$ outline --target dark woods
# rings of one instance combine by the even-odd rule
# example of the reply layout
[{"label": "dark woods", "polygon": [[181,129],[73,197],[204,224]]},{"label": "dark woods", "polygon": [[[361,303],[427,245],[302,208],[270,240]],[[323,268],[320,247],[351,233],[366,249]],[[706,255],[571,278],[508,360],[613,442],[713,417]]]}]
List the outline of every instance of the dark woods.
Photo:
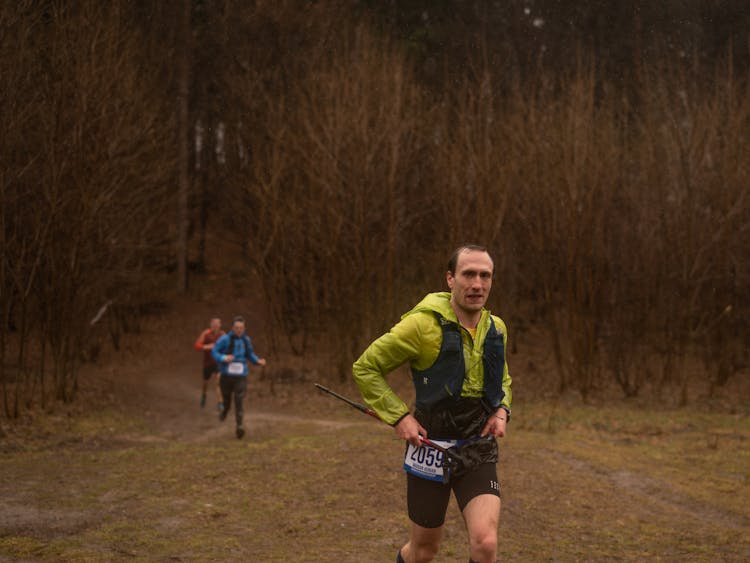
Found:
[{"label": "dark woods", "polygon": [[630,397],[649,389],[677,403],[686,403],[688,377],[701,371],[709,392],[747,366],[750,271],[750,201],[750,117],[748,17],[740,2],[544,2],[241,2],[216,0],[155,6],[149,2],[18,2],[0,6],[0,147],[0,381],[4,415],[13,418],[26,408],[75,398],[77,366],[97,354],[92,342],[117,345],[121,332],[135,329],[145,307],[205,272],[206,239],[212,234],[229,238],[236,250],[235,275],[255,274],[263,281],[274,335],[299,355],[323,347],[342,375],[363,346],[426,291],[441,289],[445,257],[458,244],[471,239],[489,245],[498,262],[492,306],[519,332],[532,324],[550,336],[556,365],[555,388],[588,394],[613,381]]}]

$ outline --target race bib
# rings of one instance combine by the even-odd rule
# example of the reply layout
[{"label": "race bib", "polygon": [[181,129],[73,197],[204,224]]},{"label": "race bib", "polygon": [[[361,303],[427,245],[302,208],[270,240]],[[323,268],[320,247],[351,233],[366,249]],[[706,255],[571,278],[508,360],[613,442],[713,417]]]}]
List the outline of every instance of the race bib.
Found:
[{"label": "race bib", "polygon": [[228,366],[227,372],[231,375],[244,375],[244,364],[241,362],[231,362]]},{"label": "race bib", "polygon": [[[414,446],[408,442],[404,463],[404,469],[409,473],[418,477],[430,480],[443,482],[443,453],[429,446],[424,445],[418,446]],[[458,440],[430,440],[434,443],[445,448],[449,448],[457,444]]]}]

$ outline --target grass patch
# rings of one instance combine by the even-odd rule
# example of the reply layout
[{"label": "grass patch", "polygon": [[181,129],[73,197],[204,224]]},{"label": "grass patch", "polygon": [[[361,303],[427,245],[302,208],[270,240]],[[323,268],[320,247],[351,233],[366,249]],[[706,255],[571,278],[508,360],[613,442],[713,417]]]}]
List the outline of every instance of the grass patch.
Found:
[{"label": "grass patch", "polygon": [[[207,441],[149,440],[143,424],[104,412],[70,427],[84,439],[54,441],[52,448],[26,448],[0,458],[0,496],[6,517],[0,517],[0,555],[13,559],[97,561],[218,560],[390,561],[407,535],[403,474],[400,468],[403,446],[387,428],[375,424],[301,429],[298,420],[268,436],[251,431],[243,442],[227,434]],[[750,547],[746,534],[749,460],[744,441],[750,430],[746,419],[721,415],[695,415],[687,411],[653,412],[623,407],[576,407],[556,410],[554,430],[547,421],[552,405],[537,404],[516,409],[509,436],[501,442],[500,474],[504,494],[500,530],[501,557],[510,561],[647,560],[676,561],[747,561]],[[454,503],[450,504],[439,561],[465,561],[468,556],[464,527]],[[106,420],[117,421],[128,433],[110,433]]]}]

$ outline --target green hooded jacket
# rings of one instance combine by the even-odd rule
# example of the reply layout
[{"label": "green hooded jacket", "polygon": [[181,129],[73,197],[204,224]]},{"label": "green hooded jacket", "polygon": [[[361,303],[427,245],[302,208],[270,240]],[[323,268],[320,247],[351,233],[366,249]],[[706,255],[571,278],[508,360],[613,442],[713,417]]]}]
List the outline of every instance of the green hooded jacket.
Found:
[{"label": "green hooded jacket", "polygon": [[[385,376],[400,366],[408,362],[413,369],[424,370],[430,367],[438,357],[442,341],[442,330],[435,313],[458,325],[458,321],[450,303],[451,294],[447,292],[430,293],[410,311],[403,315],[400,322],[372,343],[353,365],[353,376],[366,403],[387,423],[393,425],[409,412],[408,406],[401,400],[387,383]],[[466,329],[461,329],[466,376],[463,383],[461,397],[483,397],[484,369],[482,359],[483,344],[490,327],[490,316],[497,330],[502,336],[507,350],[507,330],[503,321],[483,308],[474,339]],[[506,361],[503,367],[502,388],[504,395],[501,405],[509,410],[512,399],[511,380]]]}]

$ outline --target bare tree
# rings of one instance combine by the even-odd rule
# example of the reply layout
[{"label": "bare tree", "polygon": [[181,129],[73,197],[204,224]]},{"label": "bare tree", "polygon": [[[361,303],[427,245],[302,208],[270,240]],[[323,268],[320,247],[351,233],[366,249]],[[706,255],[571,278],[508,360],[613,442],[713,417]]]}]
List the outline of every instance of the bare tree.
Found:
[{"label": "bare tree", "polygon": [[[396,309],[399,280],[409,267],[404,261],[404,251],[414,242],[411,236],[414,218],[422,215],[413,160],[419,148],[417,136],[420,101],[403,57],[388,42],[376,40],[362,25],[356,29],[334,31],[340,50],[328,57],[325,34],[305,55],[304,61],[290,61],[291,73],[299,77],[293,86],[284,88],[285,76],[247,72],[232,83],[239,100],[248,110],[242,122],[254,124],[247,142],[253,157],[249,168],[236,167],[231,178],[234,207],[224,222],[235,227],[248,249],[248,255],[269,290],[268,302],[295,351],[303,354],[309,337],[320,338],[320,326],[344,343],[351,356],[384,313]],[[340,370],[351,360],[345,355]],[[345,324],[331,321],[346,318]]]},{"label": "bare tree", "polygon": [[659,385],[677,388],[682,404],[686,403],[691,361],[697,351],[721,371],[738,362],[736,347],[738,340],[733,326],[737,321],[735,314],[748,306],[739,288],[748,283],[745,267],[748,257],[745,245],[738,244],[747,228],[747,169],[737,151],[747,152],[748,122],[747,81],[734,81],[730,64],[729,73],[718,76],[713,89],[700,88],[696,79],[697,66],[690,65],[675,72],[660,66],[653,69],[642,131],[644,175],[652,193],[660,193],[661,199],[652,203],[659,211],[657,236],[653,242],[659,250],[651,266],[661,283],[658,298],[660,316],[657,326],[660,344],[657,351],[664,360]]},{"label": "bare tree", "polygon": [[[171,129],[167,97],[143,76],[147,60],[143,39],[133,25],[131,14],[120,5],[105,7],[93,2],[84,6],[53,6],[47,12],[30,5],[18,12],[16,35],[20,49],[3,51],[3,63],[23,52],[33,62],[18,88],[8,91],[24,119],[24,129],[9,128],[11,135],[4,138],[9,154],[25,157],[4,162],[3,203],[3,298],[5,312],[12,310],[18,330],[8,344],[18,355],[12,378],[3,373],[6,416],[18,416],[18,404],[46,403],[49,390],[59,400],[68,401],[75,397],[81,352],[99,328],[89,323],[103,303],[115,299],[126,303],[134,287],[146,288],[149,269],[153,267],[153,258],[165,253],[169,225],[162,220],[170,204],[167,188],[174,161],[165,150]],[[52,390],[47,388],[46,376],[52,377]],[[14,406],[9,409],[8,397],[12,395]],[[4,338],[9,323],[3,322]]]},{"label": "bare tree", "polygon": [[192,0],[183,0],[175,4],[176,14],[176,19],[179,23],[179,31],[177,35],[179,42],[177,52],[179,73],[178,78],[178,117],[179,175],[177,205],[177,229],[176,246],[177,268],[177,289],[180,293],[185,291],[187,287],[188,236],[189,223],[188,202],[190,188],[190,158],[191,132],[189,111],[190,89],[191,29],[191,12]]}]

